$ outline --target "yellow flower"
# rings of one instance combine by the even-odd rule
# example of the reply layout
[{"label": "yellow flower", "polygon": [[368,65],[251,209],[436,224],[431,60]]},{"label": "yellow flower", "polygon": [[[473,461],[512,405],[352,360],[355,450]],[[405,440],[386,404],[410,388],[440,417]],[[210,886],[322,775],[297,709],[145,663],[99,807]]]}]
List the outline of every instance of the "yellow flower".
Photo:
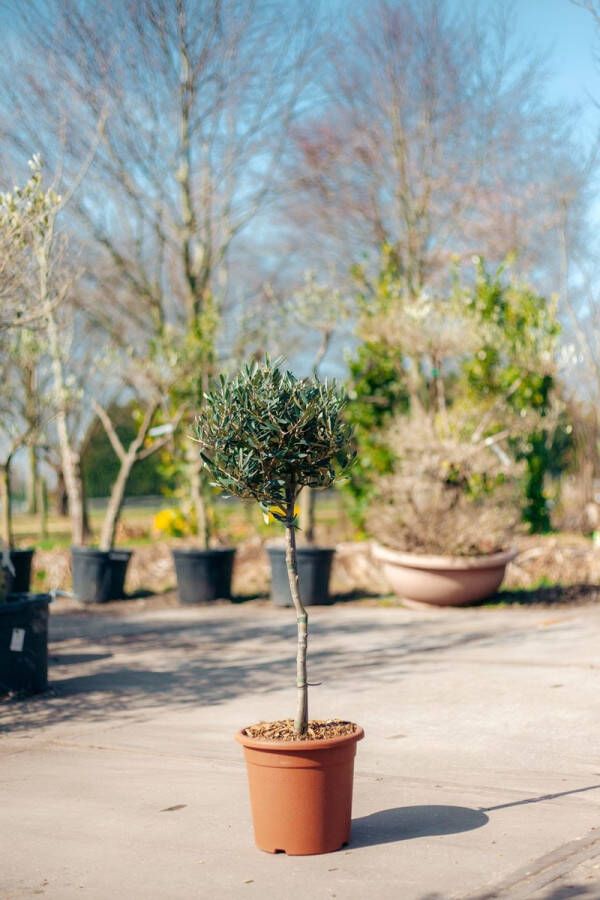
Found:
[{"label": "yellow flower", "polygon": [[[276,521],[281,521],[276,516],[285,517],[286,513],[284,509],[278,506],[271,506],[268,512],[263,512],[263,519],[266,525]],[[299,506],[296,504],[294,508],[294,517],[296,517],[300,510]]]}]

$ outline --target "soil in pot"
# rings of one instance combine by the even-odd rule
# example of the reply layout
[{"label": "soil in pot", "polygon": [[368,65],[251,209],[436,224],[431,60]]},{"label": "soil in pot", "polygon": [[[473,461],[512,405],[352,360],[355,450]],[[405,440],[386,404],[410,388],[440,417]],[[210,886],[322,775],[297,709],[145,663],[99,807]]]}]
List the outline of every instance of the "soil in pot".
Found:
[{"label": "soil in pot", "polygon": [[[329,583],[333,558],[335,552],[334,548],[316,547],[297,547],[297,559],[300,587],[303,604],[306,606],[331,604],[332,600],[329,593]],[[284,547],[270,545],[267,549],[271,568],[271,599],[275,606],[292,607],[292,601],[287,571]]]},{"label": "soil in pot", "polygon": [[10,557],[14,570],[14,574],[12,586],[12,592],[21,594],[29,592],[31,584],[32,559],[35,551],[33,547],[24,549],[10,549]]},{"label": "soil in pot", "polygon": [[347,844],[350,838],[354,763],[357,742],[364,737],[363,729],[353,723],[335,721],[310,721],[307,738],[297,740],[293,734],[293,724],[290,719],[273,723],[263,723],[243,729],[235,738],[244,747],[256,844],[261,849],[271,853],[284,852],[290,855],[308,855],[332,852]]},{"label": "soil in pot", "polygon": [[235,548],[213,548],[205,550],[194,548],[172,549],[176,573],[179,598],[182,604],[192,604],[231,598],[231,586]]},{"label": "soil in pot", "polygon": [[7,602],[0,604],[0,695],[14,692],[32,694],[44,691],[47,686],[48,658],[48,609],[51,598],[49,594],[12,594]]}]

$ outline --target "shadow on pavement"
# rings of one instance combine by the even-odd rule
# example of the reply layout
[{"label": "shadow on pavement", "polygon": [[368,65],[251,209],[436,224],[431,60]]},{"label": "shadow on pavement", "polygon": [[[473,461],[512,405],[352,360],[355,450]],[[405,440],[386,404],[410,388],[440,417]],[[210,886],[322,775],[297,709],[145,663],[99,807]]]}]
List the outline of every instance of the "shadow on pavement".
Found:
[{"label": "shadow on pavement", "polygon": [[[255,610],[248,604],[243,615],[233,615],[229,612],[198,610],[196,619],[190,611],[169,611],[159,619],[138,614],[126,618],[79,609],[50,617],[50,688],[47,693],[28,700],[0,702],[0,731],[22,731],[76,719],[86,723],[102,721],[115,714],[131,717],[156,706],[216,705],[246,693],[269,693],[291,682],[295,668],[296,625],[287,608],[275,613],[263,624],[260,607]],[[453,662],[446,652],[467,646],[487,647],[518,646],[529,634],[518,622],[492,632],[472,623],[458,629],[442,619],[433,631],[423,628],[423,622],[413,619],[384,623],[359,619],[315,618],[311,623],[311,676],[318,682],[340,683],[350,675],[358,692],[375,681],[397,687],[416,664],[441,674]]]},{"label": "shadow on pavement", "polygon": [[387,809],[353,820],[351,838],[348,848],[355,848],[397,842],[422,837],[455,834],[480,828],[488,823],[489,819],[484,812],[466,807],[439,805],[422,805]]},{"label": "shadow on pavement", "polygon": [[600,784],[593,784],[588,786],[555,793],[551,793],[516,801],[505,803],[490,807],[482,808],[482,812],[489,812],[513,807],[532,804],[559,798],[589,791],[600,789]]},{"label": "shadow on pavement", "polygon": [[490,598],[473,605],[478,606],[529,605],[572,605],[600,602],[600,589],[597,585],[586,583],[576,583],[578,584],[542,586],[509,590],[509,589],[502,590]]}]

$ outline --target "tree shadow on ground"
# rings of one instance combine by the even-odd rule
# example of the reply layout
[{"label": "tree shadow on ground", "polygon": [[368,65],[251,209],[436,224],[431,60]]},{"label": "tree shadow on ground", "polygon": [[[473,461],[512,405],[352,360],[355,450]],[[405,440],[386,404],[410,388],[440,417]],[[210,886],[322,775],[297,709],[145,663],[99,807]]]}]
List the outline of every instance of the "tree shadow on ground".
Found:
[{"label": "tree shadow on ground", "polygon": [[589,583],[579,583],[568,585],[552,585],[501,591],[491,597],[474,606],[535,605],[573,605],[600,602],[600,587]]},{"label": "tree shadow on ground", "polygon": [[592,898],[596,900],[600,897],[600,892],[598,885],[594,886],[575,885],[573,884],[551,889],[539,898],[539,900],[569,900],[569,898],[578,898],[583,897]]},{"label": "tree shadow on ground", "polygon": [[[536,900],[575,900],[575,898],[588,898],[588,900],[598,900],[600,893],[597,886],[590,886],[571,884],[558,887],[550,888],[548,892],[543,894],[536,892],[535,896]],[[471,895],[467,900],[510,900],[510,894],[503,891],[494,892],[493,891],[475,896]],[[447,900],[447,895],[436,892],[423,895],[419,900]]]},{"label": "tree shadow on ground", "polygon": [[351,837],[349,848],[356,848],[396,842],[422,837],[456,834],[480,828],[488,823],[489,818],[483,811],[464,807],[440,805],[422,805],[387,809],[353,820]]},{"label": "tree shadow on ground", "polygon": [[[93,610],[75,610],[51,616],[50,692],[28,700],[8,701],[0,708],[0,730],[21,731],[67,721],[101,722],[115,715],[131,718],[159,706],[208,706],[224,702],[244,694],[274,692],[294,680],[296,626],[289,610],[269,611],[268,621],[261,621],[264,607],[251,608],[251,603],[233,610],[230,604],[214,609],[171,609],[155,615],[135,614],[126,617]],[[322,683],[351,684],[357,693],[376,683],[397,686],[416,664],[441,674],[452,662],[443,652],[470,645],[483,647],[519,644],[528,634],[518,623],[486,630],[470,623],[458,628],[446,618],[428,626],[414,618],[382,622],[354,614],[340,620],[332,610],[311,619],[311,678]]]}]

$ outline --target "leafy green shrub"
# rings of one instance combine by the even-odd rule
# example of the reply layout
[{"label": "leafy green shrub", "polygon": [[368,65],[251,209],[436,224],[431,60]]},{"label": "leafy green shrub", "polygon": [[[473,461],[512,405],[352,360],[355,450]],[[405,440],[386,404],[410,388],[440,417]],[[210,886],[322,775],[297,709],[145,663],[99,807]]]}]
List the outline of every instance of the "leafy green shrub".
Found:
[{"label": "leafy green shrub", "polygon": [[404,374],[400,357],[381,341],[367,341],[360,345],[349,365],[348,403],[346,413],[347,420],[353,427],[359,452],[357,460],[343,486],[344,492],[350,500],[349,511],[354,524],[362,528],[368,505],[372,497],[376,478],[392,471],[394,453],[384,438],[384,429],[391,421],[394,415],[408,411],[408,396],[404,382]]}]

